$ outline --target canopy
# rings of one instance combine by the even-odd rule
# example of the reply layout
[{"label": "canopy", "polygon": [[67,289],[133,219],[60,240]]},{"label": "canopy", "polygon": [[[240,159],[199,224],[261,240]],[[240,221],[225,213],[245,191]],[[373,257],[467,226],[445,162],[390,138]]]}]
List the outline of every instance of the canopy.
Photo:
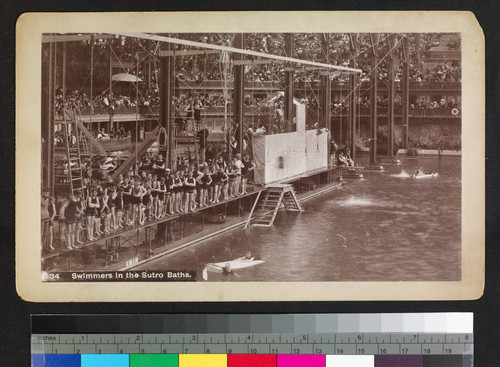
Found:
[{"label": "canopy", "polygon": [[142,80],[134,75],[127,73],[120,73],[112,76],[112,81],[123,82],[142,82]]}]

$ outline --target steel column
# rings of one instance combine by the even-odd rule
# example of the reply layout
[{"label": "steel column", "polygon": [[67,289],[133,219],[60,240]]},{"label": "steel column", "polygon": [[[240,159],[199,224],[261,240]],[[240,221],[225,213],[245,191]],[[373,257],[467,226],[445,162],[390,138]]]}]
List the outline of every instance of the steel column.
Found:
[{"label": "steel column", "polygon": [[[321,101],[322,121],[320,121],[320,127],[331,129],[331,81],[329,75],[324,75],[322,78],[322,96]],[[322,43],[323,59],[323,63],[329,64],[329,45],[330,33],[323,33],[321,36]]]},{"label": "steel column", "polygon": [[[285,84],[284,93],[284,115],[286,132],[292,131],[293,113],[293,96],[294,90],[293,86],[294,82],[294,72],[290,70],[286,70],[284,73]],[[288,57],[293,57],[294,43],[294,39],[293,34],[289,33],[284,34],[285,42],[285,55]]]},{"label": "steel column", "polygon": [[371,101],[370,107],[371,113],[371,129],[370,152],[370,165],[376,165],[377,145],[377,104],[378,66],[378,53],[377,49],[378,47],[379,33],[370,35],[372,46],[372,61],[371,84],[371,93],[370,97]]},{"label": "steel column", "polygon": [[403,43],[403,50],[404,60],[403,64],[402,87],[402,123],[403,139],[402,144],[404,149],[408,149],[409,118],[409,41],[407,35],[405,35],[402,41]]},{"label": "steel column", "polygon": [[[244,65],[233,65],[234,81],[233,92],[234,96],[233,101],[233,117],[237,126],[235,131],[232,131],[237,142],[237,146],[239,153],[243,154],[243,130],[244,118],[244,86],[245,82],[244,77]],[[241,49],[244,49],[244,33],[237,33],[234,40],[234,47]],[[233,54],[233,60],[244,60],[244,54]]]},{"label": "steel column", "polygon": [[394,60],[391,59],[389,63],[388,84],[389,82],[388,95],[388,125],[387,136],[388,140],[387,149],[387,158],[393,158],[394,150],[394,84],[395,74],[394,70],[395,64]]},{"label": "steel column", "polygon": [[[166,153],[166,161],[169,165],[169,167],[173,167],[173,157],[172,150],[173,146],[172,125],[172,95],[171,91],[172,81],[172,56],[162,56],[160,59],[160,81],[159,85],[160,101],[160,108],[159,123],[161,127],[165,128],[168,139],[168,147]],[[167,45],[170,49],[170,44]]]}]

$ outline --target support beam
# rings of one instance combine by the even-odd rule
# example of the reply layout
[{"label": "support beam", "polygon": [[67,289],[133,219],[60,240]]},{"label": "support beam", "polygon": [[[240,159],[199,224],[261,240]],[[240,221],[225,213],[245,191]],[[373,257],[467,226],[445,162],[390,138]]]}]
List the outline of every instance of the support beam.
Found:
[{"label": "support beam", "polygon": [[202,55],[215,54],[219,54],[223,51],[217,50],[176,50],[172,51],[159,51],[157,55],[161,57],[166,56],[183,56]]},{"label": "support beam", "polygon": [[[159,124],[161,128],[165,128],[166,132],[167,132],[168,144],[166,155],[166,161],[169,167],[173,167],[173,156],[172,151],[173,147],[172,126],[172,98],[171,87],[173,84],[173,75],[172,71],[173,67],[173,56],[160,57],[160,81],[159,85],[160,99],[160,107]],[[167,47],[171,47],[169,43]]]},{"label": "support beam", "polygon": [[42,86],[42,139],[43,143],[42,148],[43,150],[42,154],[43,160],[42,171],[42,180],[43,188],[49,188],[52,196],[54,193],[54,185],[53,176],[54,164],[53,160],[54,138],[54,118],[53,114],[54,94],[53,86],[54,58],[54,43],[51,43],[45,46],[42,46],[42,51],[46,56],[46,62],[43,63]]},{"label": "support beam", "polygon": [[[322,87],[322,91],[321,106],[320,106],[322,114],[320,123],[320,127],[325,128],[331,129],[331,84],[330,75],[321,75]],[[322,33],[321,36],[321,43],[323,55],[323,62],[327,64],[329,63],[329,45],[330,33]]]},{"label": "support beam", "polygon": [[358,104],[359,86],[358,88],[359,79],[356,74],[351,74],[349,79],[350,85],[350,92],[349,105],[350,119],[349,124],[350,128],[348,138],[348,143],[350,150],[351,158],[355,161],[356,153],[356,146],[355,142],[357,134],[356,130],[358,114],[357,107],[358,109]]},{"label": "support beam", "polygon": [[[234,132],[234,136],[237,142],[237,150],[243,155],[243,139],[244,107],[244,91],[245,79],[244,75],[245,69],[245,65],[239,64],[241,65],[233,65],[234,81],[233,91],[234,95],[233,100],[233,117],[237,126]],[[238,48],[244,48],[244,39],[245,35],[242,33],[237,33],[234,40],[234,46]],[[233,54],[234,61],[244,61],[244,55],[242,54]]]},{"label": "support beam", "polygon": [[[359,83],[359,79],[357,74],[350,74],[349,77],[350,88],[349,109],[348,135],[347,139],[350,150],[351,158],[355,161],[356,153],[356,147],[355,143],[356,131],[357,111],[359,90],[358,83]],[[349,44],[352,57],[350,61],[350,66],[354,68],[357,66],[357,59],[356,57],[359,43],[358,40],[358,33],[350,33],[349,36]]]},{"label": "support beam", "polygon": [[[293,95],[294,75],[293,71],[288,70],[284,72],[285,85],[284,92],[284,108],[285,130],[287,132],[292,132],[293,112]],[[294,44],[294,37],[292,33],[287,33],[284,35],[285,39],[285,52],[286,56],[291,58],[293,56]]]},{"label": "support beam", "polygon": [[405,36],[402,41],[403,43],[403,54],[404,60],[402,69],[402,87],[401,91],[402,103],[402,125],[403,137],[402,144],[404,149],[408,149],[409,120],[409,56],[409,41],[407,36]]},{"label": "support beam", "polygon": [[371,47],[372,51],[372,60],[371,83],[370,108],[371,110],[371,129],[370,152],[370,165],[377,165],[377,159],[376,157],[377,153],[377,96],[378,92],[377,88],[378,84],[378,45],[380,34],[370,34]]},{"label": "support beam", "polygon": [[388,90],[388,126],[387,135],[388,139],[387,152],[387,157],[391,159],[394,158],[394,117],[395,77],[396,71],[399,60],[397,53],[396,48],[398,41],[397,36],[391,34],[388,39],[389,43],[390,52],[389,53]]},{"label": "support beam", "polygon": [[[74,35],[42,35],[42,43],[62,42],[81,41],[87,41],[92,39],[93,35],[89,34],[76,34]],[[112,34],[95,34],[93,38],[98,40],[105,39],[113,39],[118,37]]]},{"label": "support beam", "polygon": [[199,42],[184,40],[175,38],[156,35],[152,35],[143,33],[117,33],[120,35],[128,37],[165,42],[184,45],[187,46],[197,47],[205,49],[217,50],[248,55],[270,59],[285,61],[298,64],[315,66],[330,69],[351,72],[361,73],[361,69],[355,69],[333,65],[326,64],[305,60],[265,53],[231,47],[210,44]]}]

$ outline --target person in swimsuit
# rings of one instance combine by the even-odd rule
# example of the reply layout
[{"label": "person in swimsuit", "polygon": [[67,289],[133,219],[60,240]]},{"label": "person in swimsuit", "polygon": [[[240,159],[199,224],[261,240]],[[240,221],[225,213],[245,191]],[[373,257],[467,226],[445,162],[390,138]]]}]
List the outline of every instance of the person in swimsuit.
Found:
[{"label": "person in swimsuit", "polygon": [[187,177],[185,178],[184,183],[185,193],[186,197],[185,204],[185,211],[186,213],[190,211],[193,213],[196,207],[195,204],[196,184],[196,180],[193,176],[193,171],[190,170]]},{"label": "person in swimsuit", "polygon": [[158,178],[164,177],[165,171],[165,161],[163,160],[163,156],[160,154],[157,159],[154,163],[152,167],[154,171]]},{"label": "person in swimsuit", "polygon": [[118,187],[116,192],[115,203],[116,216],[115,229],[119,229],[123,228],[122,222],[123,210],[123,188],[120,184]]},{"label": "person in swimsuit", "polygon": [[130,181],[130,177],[126,176],[122,185],[123,193],[122,191],[123,197],[123,225],[125,225],[129,222],[131,202],[130,203],[132,187]]},{"label": "person in swimsuit", "polygon": [[80,240],[80,236],[83,231],[84,214],[85,212],[84,206],[85,200],[82,200],[82,191],[78,190],[80,191],[77,191],[75,196],[77,209],[77,220],[75,230],[75,242],[78,244],[83,244],[83,241]]},{"label": "person in swimsuit", "polygon": [[195,102],[193,109],[194,119],[196,126],[196,132],[200,131],[202,126],[201,114],[202,108],[203,110],[202,103],[198,98]]},{"label": "person in swimsuit", "polygon": [[132,189],[131,202],[131,209],[132,217],[129,223],[130,225],[134,225],[135,224],[136,216],[137,213],[140,208],[141,200],[142,202],[142,197],[145,193],[145,189],[141,186],[139,181],[135,181]]},{"label": "person in swimsuit", "polygon": [[87,236],[89,241],[95,241],[96,239],[94,235],[94,225],[95,221],[96,209],[99,208],[99,201],[97,197],[97,189],[92,187],[91,193],[87,199],[86,215],[87,221],[86,225],[87,227]]},{"label": "person in swimsuit", "polygon": [[[215,173],[214,184],[215,188],[214,189],[215,193],[214,194],[214,199],[215,203],[219,203],[222,190],[222,189],[228,180],[228,177],[224,170],[222,166],[218,166],[216,174]],[[224,195],[224,199],[227,199],[226,195]]]},{"label": "person in swimsuit", "polygon": [[164,202],[167,190],[167,188],[165,182],[165,177],[161,177],[159,183],[157,187],[158,196],[158,200],[157,211],[155,215],[156,219],[162,218],[164,215],[164,210],[163,212],[164,206]]},{"label": "person in swimsuit", "polygon": [[180,171],[176,171],[175,176],[175,189],[176,193],[175,206],[175,213],[184,212],[184,209],[182,204],[183,202],[183,191],[184,179]]},{"label": "person in swimsuit", "polygon": [[208,199],[210,204],[216,203],[215,202],[215,179],[216,173],[217,173],[215,164],[213,164],[210,160],[209,165],[209,173],[211,180],[211,181],[208,187]]},{"label": "person in swimsuit", "polygon": [[62,242],[66,241],[66,233],[67,227],[66,229],[65,211],[66,207],[69,203],[69,199],[65,198],[60,204],[58,214],[59,235],[59,238],[61,242]]},{"label": "person in swimsuit", "polygon": [[146,183],[145,187],[144,188],[146,191],[142,198],[142,200],[139,219],[139,223],[142,225],[144,224],[147,219],[148,221],[150,217],[151,203],[151,188],[149,183]]},{"label": "person in swimsuit", "polygon": [[229,167],[228,168],[227,174],[229,178],[229,198],[232,198],[237,195],[237,174],[238,168],[236,165],[236,160],[234,157]]},{"label": "person in swimsuit", "polygon": [[102,201],[102,197],[104,193],[102,187],[99,187],[97,191],[98,208],[97,206],[96,211],[94,218],[94,232],[99,236],[104,234],[101,230],[101,221],[103,205]]},{"label": "person in swimsuit", "polygon": [[71,195],[69,197],[69,202],[65,209],[65,216],[68,229],[67,238],[68,242],[67,243],[67,249],[69,250],[78,249],[74,242],[75,240],[75,229],[77,218],[77,209],[76,200],[75,196]]},{"label": "person in swimsuit", "polygon": [[54,224],[54,220],[56,216],[56,208],[55,203],[56,201],[54,197],[50,197],[49,199],[48,210],[49,219],[48,220],[48,228],[49,244],[49,248],[51,251],[56,249],[53,245],[54,241],[54,234],[53,230]]},{"label": "person in swimsuit", "polygon": [[236,171],[237,177],[236,175],[235,192],[235,196],[243,195],[243,191],[241,191],[242,171],[243,167],[244,169],[244,165],[241,159],[241,153],[240,155],[239,153],[235,155],[234,165],[236,166]]},{"label": "person in swimsuit", "polygon": [[200,207],[208,206],[207,202],[208,192],[208,188],[212,181],[212,179],[209,173],[209,170],[207,166],[206,168],[204,168],[203,172],[198,181],[200,185]]},{"label": "person in swimsuit", "polygon": [[175,175],[172,171],[169,175],[167,183],[167,187],[169,192],[168,199],[167,213],[171,215],[174,214],[175,208],[175,198],[176,194],[175,187]]},{"label": "person in swimsuit", "polygon": [[111,208],[109,207],[110,203],[110,195],[109,197],[108,193],[106,189],[102,197],[102,201],[101,216],[103,224],[103,230],[104,234],[109,234],[110,232],[110,227],[109,229],[110,224],[111,214]]},{"label": "person in swimsuit", "polygon": [[250,160],[250,156],[246,153],[242,162],[243,164],[242,173],[241,190],[242,194],[247,194],[247,185],[250,174],[254,169],[255,168],[255,164]]}]

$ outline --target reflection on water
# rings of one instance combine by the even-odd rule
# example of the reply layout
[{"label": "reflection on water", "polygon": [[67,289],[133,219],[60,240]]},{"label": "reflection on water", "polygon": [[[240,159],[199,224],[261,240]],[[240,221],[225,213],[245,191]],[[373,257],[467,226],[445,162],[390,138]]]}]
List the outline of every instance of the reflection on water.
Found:
[{"label": "reflection on water", "polygon": [[[240,270],[233,274],[209,274],[209,281],[388,281],[459,280],[461,276],[461,164],[458,158],[419,158],[402,158],[402,166],[387,166],[385,172],[363,171],[366,180],[348,180],[343,187],[303,203],[304,213],[280,211],[273,227],[252,227],[245,230],[238,229],[143,265],[140,269],[197,269],[200,278],[205,263],[230,260],[244,255],[249,250],[256,258],[265,260],[264,264]],[[417,169],[439,172],[439,176],[423,180],[417,180],[410,177]]]}]

